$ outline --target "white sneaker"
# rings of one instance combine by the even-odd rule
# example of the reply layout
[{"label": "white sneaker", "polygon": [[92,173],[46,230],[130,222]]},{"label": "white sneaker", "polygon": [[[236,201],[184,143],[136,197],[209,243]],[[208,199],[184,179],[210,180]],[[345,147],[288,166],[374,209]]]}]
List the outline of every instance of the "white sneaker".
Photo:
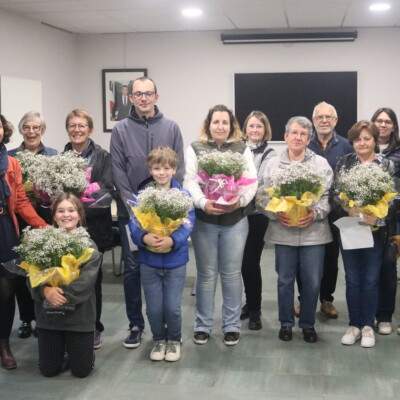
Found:
[{"label": "white sneaker", "polygon": [[345,345],[352,345],[358,340],[361,338],[361,333],[360,329],[354,326],[349,326],[349,327],[346,331],[341,340],[341,343]]},{"label": "white sneaker", "polygon": [[159,361],[164,360],[165,356],[166,348],[166,342],[164,341],[157,341],[154,346],[152,350],[150,355],[150,359],[154,361]]},{"label": "white sneaker", "polygon": [[361,334],[362,332],[361,346],[365,348],[375,347],[375,338],[373,329],[369,326],[363,326]]},{"label": "white sneaker", "polygon": [[393,331],[391,322],[379,322],[378,325],[378,333],[384,335],[388,335],[392,333],[392,331]]},{"label": "white sneaker", "polygon": [[181,351],[181,346],[179,341],[169,341],[166,346],[165,361],[167,361],[174,362],[179,360],[180,359]]}]

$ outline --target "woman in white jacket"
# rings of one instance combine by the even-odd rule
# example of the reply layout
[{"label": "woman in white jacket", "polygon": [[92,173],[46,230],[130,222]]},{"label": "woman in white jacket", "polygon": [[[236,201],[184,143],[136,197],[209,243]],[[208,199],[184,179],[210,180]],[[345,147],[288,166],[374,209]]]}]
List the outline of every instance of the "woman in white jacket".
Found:
[{"label": "woman in white jacket", "polygon": [[265,237],[266,241],[275,244],[276,268],[278,275],[278,295],[279,317],[281,328],[279,334],[279,338],[284,341],[292,340],[292,328],[294,324],[294,284],[298,264],[304,282],[302,291],[301,310],[299,321],[299,326],[303,331],[304,341],[311,343],[317,342],[317,335],[314,328],[315,320],[315,312],[318,300],[323,269],[323,262],[325,249],[324,245],[332,240],[331,234],[327,218],[330,208],[328,201],[328,194],[333,178],[333,172],[326,159],[317,155],[307,148],[312,134],[312,124],[307,118],[299,116],[291,118],[286,125],[284,138],[287,144],[287,149],[283,150],[280,156],[272,159],[267,165],[264,173],[262,186],[259,190],[256,203],[264,209],[270,199],[265,193],[264,188],[271,186],[271,172],[279,168],[284,168],[293,163],[301,163],[313,165],[315,169],[322,172],[326,178],[324,191],[320,199],[308,208],[308,215],[300,218],[296,227],[291,226],[289,217],[282,212],[275,213],[264,211],[270,220]]}]

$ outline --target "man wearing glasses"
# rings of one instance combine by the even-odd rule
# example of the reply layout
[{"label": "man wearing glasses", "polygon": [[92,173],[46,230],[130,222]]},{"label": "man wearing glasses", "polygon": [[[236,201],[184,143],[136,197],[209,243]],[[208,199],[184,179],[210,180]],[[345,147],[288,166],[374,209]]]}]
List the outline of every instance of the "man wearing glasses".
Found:
[{"label": "man wearing glasses", "polygon": [[132,199],[137,192],[137,186],[149,176],[146,159],[148,153],[154,148],[160,146],[167,146],[173,149],[179,156],[179,165],[175,176],[178,181],[182,181],[184,170],[183,139],[179,127],[175,122],[164,117],[156,105],[159,96],[155,83],[150,78],[142,77],[135,80],[132,85],[132,93],[128,96],[133,106],[128,117],[116,124],[112,131],[110,147],[112,171],[114,183],[118,193],[117,206],[118,218],[124,262],[124,288],[127,314],[129,321],[129,334],[122,344],[127,348],[135,348],[140,345],[142,332],[144,328],[144,321],[142,312],[140,268],[137,258],[137,250],[131,251],[126,226],[129,221],[127,201]]},{"label": "man wearing glasses", "polygon": [[[335,132],[335,127],[338,121],[336,109],[331,105],[325,102],[321,102],[315,106],[312,117],[315,131],[307,147],[317,154],[326,158],[333,171],[335,171],[336,164],[339,158],[346,154],[353,153],[354,149],[347,140]],[[334,319],[338,317],[338,312],[332,303],[334,299],[333,294],[335,292],[338,273],[339,239],[339,231],[333,223],[337,218],[332,210],[328,216],[328,220],[332,233],[333,241],[325,245],[325,253],[323,274],[320,291],[321,312],[328,318]],[[301,307],[301,278],[298,273],[297,279],[300,296],[300,309]],[[295,311],[297,316],[301,311],[298,306]]]}]

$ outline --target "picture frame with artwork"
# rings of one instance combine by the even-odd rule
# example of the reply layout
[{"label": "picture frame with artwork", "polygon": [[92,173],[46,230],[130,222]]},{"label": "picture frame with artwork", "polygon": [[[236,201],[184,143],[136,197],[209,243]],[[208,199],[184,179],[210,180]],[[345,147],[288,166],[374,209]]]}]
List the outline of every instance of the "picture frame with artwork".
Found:
[{"label": "picture frame with artwork", "polygon": [[139,69],[102,69],[102,83],[103,105],[103,128],[104,132],[111,132],[117,122],[127,117],[131,107],[131,103],[128,96],[131,94],[132,84],[135,79],[145,76],[147,76],[147,69],[143,68]]}]

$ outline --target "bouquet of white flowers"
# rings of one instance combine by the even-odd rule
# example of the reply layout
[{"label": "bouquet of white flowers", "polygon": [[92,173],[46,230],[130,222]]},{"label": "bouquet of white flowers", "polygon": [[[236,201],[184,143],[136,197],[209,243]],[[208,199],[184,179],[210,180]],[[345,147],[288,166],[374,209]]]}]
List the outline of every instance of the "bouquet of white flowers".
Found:
[{"label": "bouquet of white flowers", "polygon": [[[188,213],[193,207],[193,202],[191,197],[186,191],[182,191],[176,188],[168,189],[158,189],[152,186],[145,189],[138,194],[135,201],[130,204],[134,216],[133,221],[140,224],[141,229],[149,233],[153,233],[162,236],[169,236],[184,223],[189,223]],[[149,250],[153,250],[149,246]]]},{"label": "bouquet of white flowers", "polygon": [[94,249],[90,248],[89,236],[86,230],[81,227],[68,232],[62,228],[48,227],[41,229],[30,230],[30,227],[24,229],[20,245],[12,249],[17,252],[24,261],[19,266],[28,272],[32,288],[33,287],[45,284],[56,287],[68,284],[75,280],[79,277],[79,266],[83,263],[90,259]]},{"label": "bouquet of white flowers", "polygon": [[292,226],[297,226],[299,218],[308,214],[308,208],[321,197],[324,188],[325,178],[323,174],[319,172],[311,165],[299,163],[293,163],[284,168],[279,168],[273,171],[271,175],[271,185],[272,187],[265,189],[271,198],[265,210],[276,212],[283,212],[290,216]]},{"label": "bouquet of white flowers", "polygon": [[226,205],[235,203],[240,197],[246,189],[245,186],[249,185],[257,181],[256,180],[242,177],[247,168],[245,159],[243,155],[239,153],[213,151],[200,154],[198,160],[198,180],[207,199],[216,200],[216,205]]},{"label": "bouquet of white flowers", "polygon": [[364,163],[355,166],[349,170],[342,170],[339,175],[338,182],[338,187],[341,192],[339,196],[343,201],[344,206],[352,207],[356,206],[362,211],[370,212],[379,218],[384,218],[388,212],[388,201],[398,194],[394,192],[394,184],[392,179],[388,172],[384,171],[380,166],[375,163]]}]

